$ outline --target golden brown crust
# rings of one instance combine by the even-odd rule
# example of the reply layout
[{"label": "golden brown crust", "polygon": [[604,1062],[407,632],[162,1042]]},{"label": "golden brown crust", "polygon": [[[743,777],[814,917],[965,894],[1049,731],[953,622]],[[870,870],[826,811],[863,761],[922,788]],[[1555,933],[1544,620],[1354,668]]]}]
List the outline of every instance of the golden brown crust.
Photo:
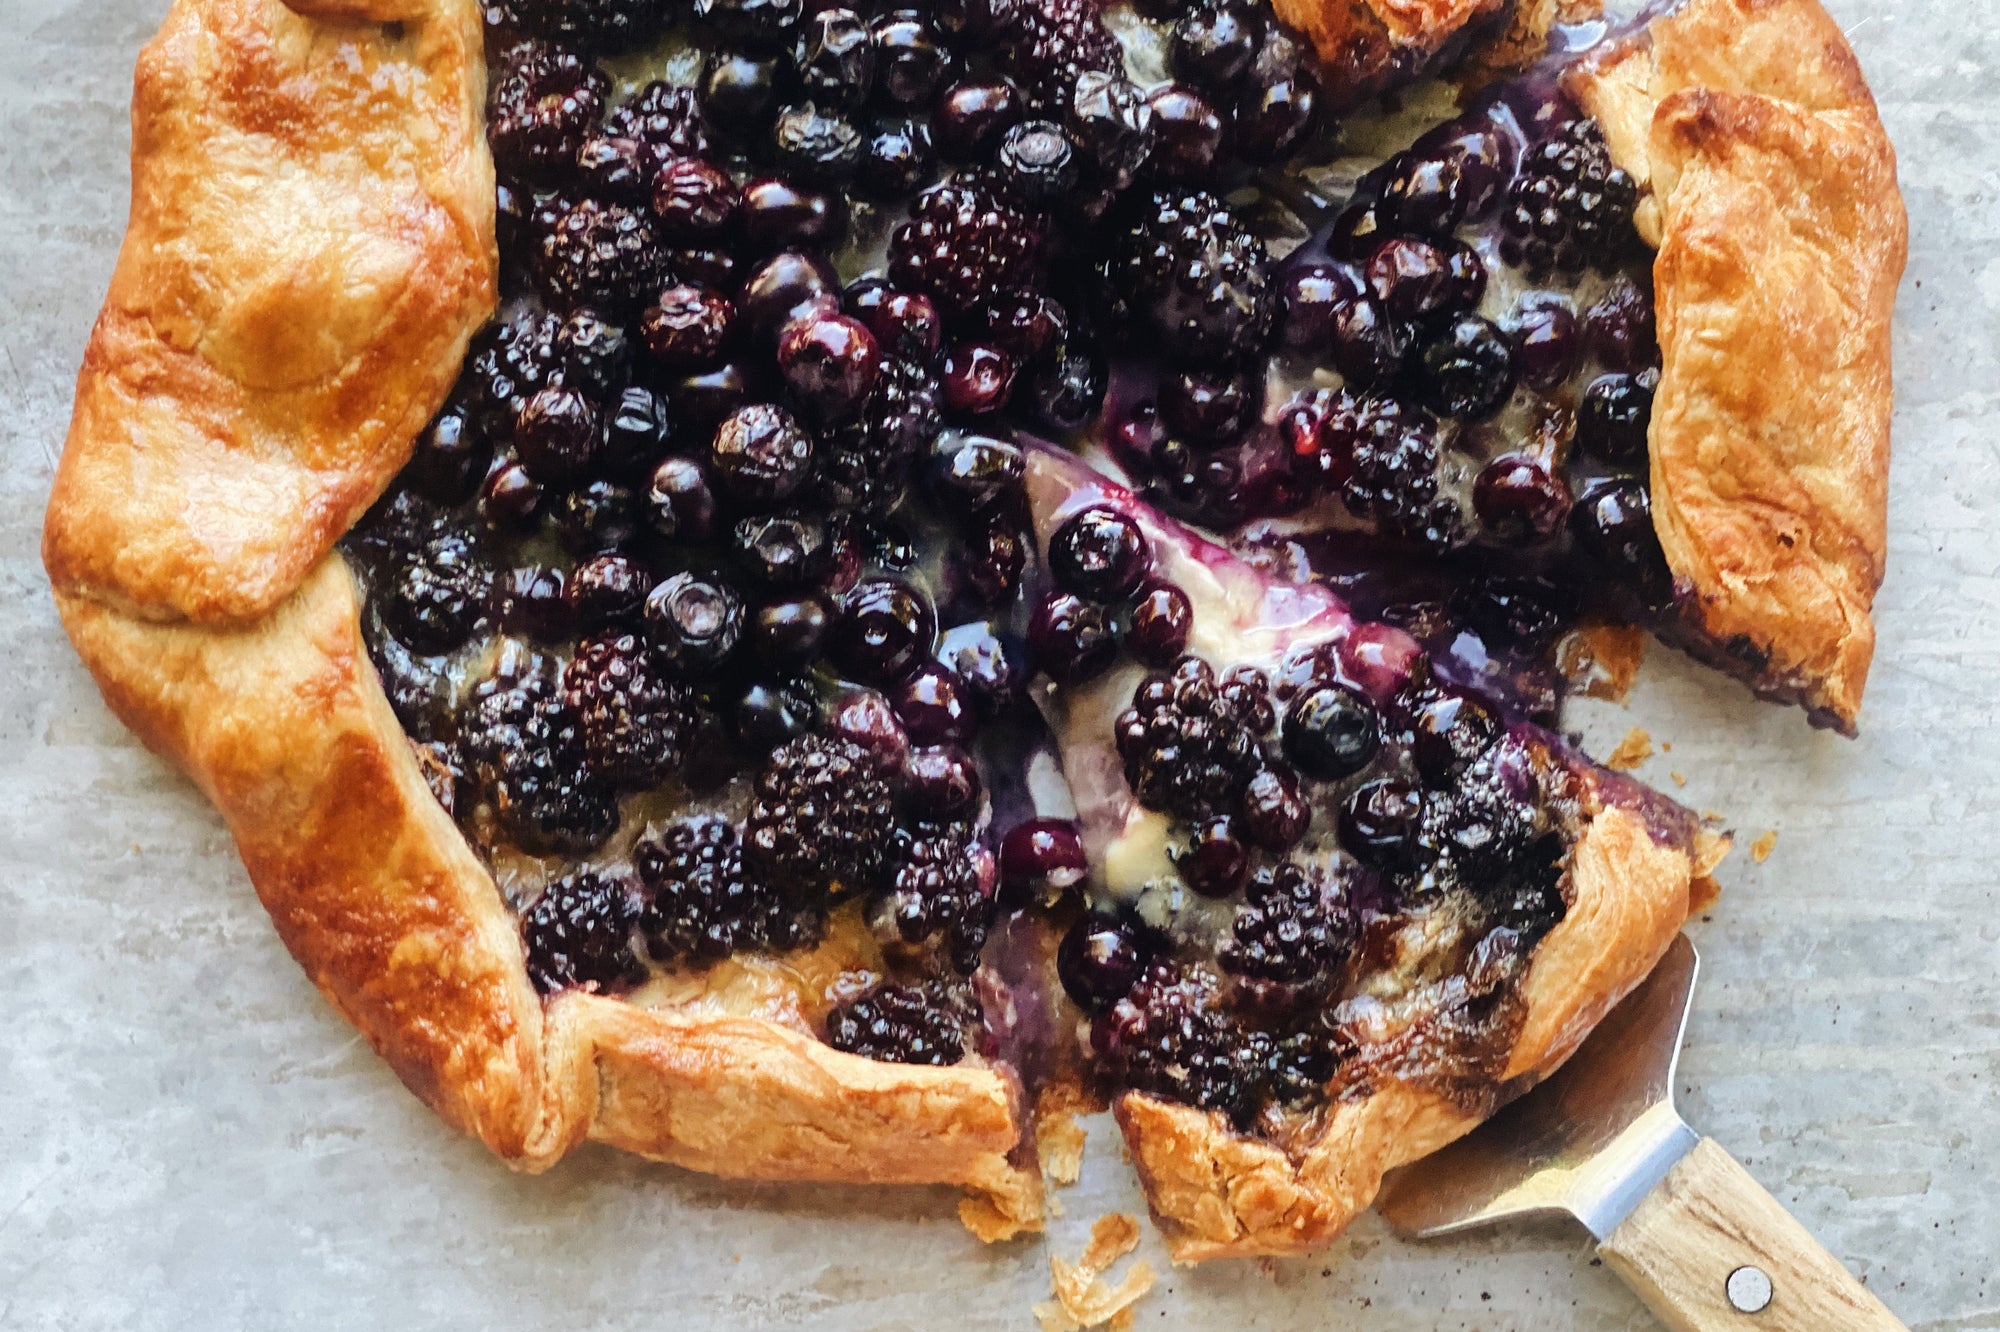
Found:
[{"label": "golden brown crust", "polygon": [[646,1008],[585,994],[563,994],[545,1007],[529,983],[515,920],[492,879],[431,795],[362,645],[357,590],[342,560],[331,555],[289,601],[252,627],[157,624],[79,597],[58,595],[64,623],[114,711],[150,746],[184,768],[225,815],[256,888],[287,946],[324,994],[435,1110],[522,1168],[543,1169],[585,1136],[675,1164],[731,1177],[962,1184],[982,1194],[992,1231],[1030,1229],[1040,1217],[1037,1181],[1007,1161],[1023,1132],[1018,1087],[1001,1070],[891,1066],[840,1053],[791,1028],[758,1018]]},{"label": "golden brown crust", "polygon": [[1892,150],[1852,51],[1816,0],[1691,0],[1636,40],[1576,72],[1573,89],[1603,124],[1614,154],[1647,192],[1638,216],[1642,234],[1658,248],[1654,287],[1664,365],[1650,430],[1654,519],[1671,569],[1693,589],[1684,617],[1698,644],[1771,695],[1801,701],[1820,719],[1852,732],[1873,648],[1872,601],[1884,571],[1891,392],[1890,318],[1908,243]]},{"label": "golden brown crust", "polygon": [[468,339],[494,304],[493,177],[481,126],[484,74],[480,20],[473,0],[178,0],[138,61],[133,108],[132,201],[127,236],[86,355],[45,529],[44,558],[56,587],[157,618],[252,619],[284,600],[395,473],[457,372]]},{"label": "golden brown crust", "polygon": [[[1280,20],[1310,40],[1324,70],[1327,97],[1336,111],[1352,107],[1396,84],[1415,78],[1462,35],[1491,26],[1498,27],[1515,12],[1517,0],[1273,0],[1273,8]],[[1530,14],[1542,7],[1537,0],[1519,0],[1522,9]]]},{"label": "golden brown crust", "polygon": [[1691,881],[1705,869],[1689,851],[1655,842],[1639,816],[1620,807],[1600,806],[1592,814],[1570,862],[1573,899],[1564,920],[1540,942],[1515,996],[1524,1014],[1500,1076],[1475,1088],[1386,1075],[1332,1105],[1304,1141],[1290,1148],[1233,1132],[1221,1116],[1135,1094],[1122,1097],[1115,1110],[1146,1191],[1176,1260],[1303,1252],[1327,1243],[1372,1202],[1385,1171],[1436,1150],[1473,1128],[1499,1105],[1560,1066],[1599,1019],[1651,970],[1687,916]]}]

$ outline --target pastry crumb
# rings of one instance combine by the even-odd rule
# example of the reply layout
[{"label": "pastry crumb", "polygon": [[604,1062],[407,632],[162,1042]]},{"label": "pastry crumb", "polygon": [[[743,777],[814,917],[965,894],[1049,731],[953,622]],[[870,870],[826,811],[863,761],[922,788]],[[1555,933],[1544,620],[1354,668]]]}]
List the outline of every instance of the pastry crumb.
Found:
[{"label": "pastry crumb", "polygon": [[1072,1112],[1059,1110],[1052,1113],[1045,1112],[1036,1125],[1036,1150],[1044,1175],[1057,1186],[1073,1185],[1080,1178],[1087,1131]]},{"label": "pastry crumb", "polygon": [[1130,1326],[1131,1307],[1152,1288],[1155,1278],[1151,1265],[1143,1260],[1134,1261],[1117,1285],[1108,1285],[1103,1277],[1113,1264],[1139,1247],[1140,1233],[1137,1221],[1126,1213],[1108,1213],[1094,1222],[1089,1243],[1074,1265],[1058,1255],[1050,1255],[1054,1301],[1035,1304],[1032,1311],[1044,1332],[1075,1332],[1108,1324],[1115,1328]]},{"label": "pastry crumb", "polygon": [[1749,848],[1749,855],[1754,863],[1761,864],[1767,860],[1774,849],[1778,839],[1777,830],[1767,830],[1752,842]]},{"label": "pastry crumb", "polygon": [[1038,1170],[1014,1168],[1010,1166],[989,1183],[983,1183],[960,1200],[957,1213],[963,1226],[983,1243],[995,1243],[1042,1230],[1046,1213],[1041,1177]]},{"label": "pastry crumb", "polygon": [[1617,771],[1628,771],[1639,766],[1652,756],[1654,752],[1651,736],[1643,727],[1632,727],[1605,761],[1606,766]]},{"label": "pastry crumb", "polygon": [[1687,778],[1681,773],[1677,771],[1670,771],[1669,776],[1679,787],[1685,787],[1687,783]]},{"label": "pastry crumb", "polygon": [[1636,679],[1645,652],[1646,640],[1643,632],[1629,626],[1590,623],[1573,630],[1560,641],[1556,653],[1558,669],[1574,689],[1588,696],[1618,702],[1626,697]]}]

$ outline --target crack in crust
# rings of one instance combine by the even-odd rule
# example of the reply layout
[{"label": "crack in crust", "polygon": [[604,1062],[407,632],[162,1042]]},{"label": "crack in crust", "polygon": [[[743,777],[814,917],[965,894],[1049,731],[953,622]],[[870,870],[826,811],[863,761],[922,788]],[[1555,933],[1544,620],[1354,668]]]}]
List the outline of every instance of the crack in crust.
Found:
[{"label": "crack in crust", "polygon": [[44,536],[44,560],[56,585],[157,619],[251,620],[283,601],[394,475],[452,381],[469,337],[494,305],[493,176],[480,125],[485,65],[477,7],[468,0],[320,0],[288,8],[277,0],[179,0],[139,58],[133,102],[132,200],[127,235],[86,354]]},{"label": "crack in crust", "polygon": [[362,646],[356,584],[336,554],[275,612],[250,627],[150,623],[89,599],[58,594],[61,618],[113,710],[147,745],[187,771],[226,818],[251,878],[283,941],[325,996],[433,1110],[521,1169],[543,1170],[584,1138],[724,1177],[964,1185],[978,1193],[996,1234],[1035,1228],[1040,1218],[1039,1178],[1008,1161],[1023,1135],[1019,1088],[1009,1073],[985,1066],[937,1068],[879,1063],[835,1051],[808,1035],[760,1018],[654,1009],[571,991],[543,1003],[530,985],[515,919],[490,876],[431,794]]},{"label": "crack in crust", "polygon": [[1687,588],[1679,640],[1772,698],[1804,703],[1816,722],[1852,734],[1875,641],[1870,607],[1883,575],[1891,402],[1890,319],[1907,249],[1907,222],[1896,180],[1894,154],[1851,48],[1816,0],[1694,0],[1573,74],[1570,88],[1603,126],[1614,157],[1642,185],[1639,230],[1658,251],[1654,273],[1663,370],[1649,434],[1655,524],[1670,566]]}]

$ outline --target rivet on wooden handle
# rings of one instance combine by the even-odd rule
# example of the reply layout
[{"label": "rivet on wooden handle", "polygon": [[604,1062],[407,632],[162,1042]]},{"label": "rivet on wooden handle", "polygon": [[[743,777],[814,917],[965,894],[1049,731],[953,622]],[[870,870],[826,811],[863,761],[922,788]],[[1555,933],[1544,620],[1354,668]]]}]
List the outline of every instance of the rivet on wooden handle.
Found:
[{"label": "rivet on wooden handle", "polygon": [[1740,1164],[1711,1139],[1703,1139],[1634,1210],[1600,1247],[1601,1257],[1673,1332],[1907,1332],[1903,1324],[1804,1229]]}]

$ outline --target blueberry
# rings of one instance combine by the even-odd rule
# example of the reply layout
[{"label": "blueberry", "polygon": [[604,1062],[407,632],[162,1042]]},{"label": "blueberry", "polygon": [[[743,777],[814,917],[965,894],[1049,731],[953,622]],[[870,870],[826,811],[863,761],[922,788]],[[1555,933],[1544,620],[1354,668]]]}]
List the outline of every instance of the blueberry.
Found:
[{"label": "blueberry", "polygon": [[755,515],[742,518],[733,529],[731,545],[739,565],[752,579],[773,590],[797,590],[823,582],[831,570],[833,559],[832,547],[825,522],[815,515],[806,513],[781,515]]},{"label": "blueberry", "polygon": [[1560,531],[1573,503],[1568,484],[1535,455],[1509,452],[1490,461],[1476,476],[1473,494],[1473,509],[1489,535],[1505,545],[1528,546],[1548,539]]},{"label": "blueberry", "polygon": [[1119,600],[1136,591],[1150,570],[1152,562],[1150,544],[1136,522],[1111,507],[1096,504],[1066,519],[1049,540],[1049,566],[1058,585],[1077,596],[1100,600]]},{"label": "blueberry", "polygon": [[1400,779],[1384,779],[1365,784],[1354,792],[1341,812],[1338,833],[1342,847],[1365,864],[1384,870],[1406,869],[1415,860],[1417,832],[1423,804],[1421,789]]},{"label": "blueberry", "polygon": [[1659,372],[1649,369],[1635,375],[1616,373],[1600,376],[1587,387],[1577,414],[1575,444],[1587,455],[1612,463],[1631,463],[1645,457],[1653,401]]},{"label": "blueberry", "polygon": [[1117,658],[1117,644],[1109,616],[1102,606],[1066,593],[1056,593],[1040,604],[1031,620],[1028,633],[1029,649],[1036,666],[1059,685],[1077,686],[1103,673]]},{"label": "blueberry", "polygon": [[1418,403],[1439,415],[1473,422],[1491,416],[1508,400],[1515,383],[1514,353],[1507,337],[1491,322],[1475,314],[1459,314],[1432,331],[1419,346],[1411,369]]},{"label": "blueberry", "polygon": [[1251,853],[1239,833],[1236,821],[1227,815],[1203,821],[1195,830],[1187,846],[1174,857],[1177,873],[1191,890],[1204,897],[1227,898],[1239,891],[1247,879],[1251,866]]},{"label": "blueberry", "polygon": [[1380,744],[1380,723],[1374,709],[1364,698],[1343,686],[1328,683],[1301,693],[1292,703],[1284,719],[1281,743],[1286,758],[1306,776],[1323,781],[1338,781],[1363,769],[1373,758]]},{"label": "blueberry", "polygon": [[833,613],[824,596],[810,595],[769,602],[759,607],[746,624],[745,641],[761,665],[790,668],[807,664],[818,655]]},{"label": "blueberry", "polygon": [[840,615],[829,636],[829,653],[838,668],[849,678],[872,684],[891,684],[903,678],[913,666],[930,654],[936,641],[936,615],[922,594],[898,579],[877,578],[860,582],[843,598]]},{"label": "blueberry", "polygon": [[1090,1012],[1102,1012],[1124,998],[1144,972],[1151,955],[1137,931],[1119,922],[1096,916],[1086,916],[1073,926],[1057,949],[1057,972],[1065,990],[1079,1006]]},{"label": "blueberry", "polygon": [[711,672],[733,652],[741,636],[744,615],[742,601],[732,586],[711,576],[682,571],[659,584],[646,597],[643,613],[645,634],[660,664],[678,674],[692,676]]},{"label": "blueberry", "polygon": [[1258,10],[1239,0],[1211,0],[1197,5],[1174,25],[1168,53],[1168,69],[1175,78],[1209,91],[1227,91],[1248,69],[1262,41],[1264,22]]},{"label": "blueberry", "polygon": [[1003,899],[1014,905],[1025,905],[1044,889],[1065,890],[1082,881],[1089,871],[1088,860],[1075,824],[1065,819],[1035,818],[1014,826],[1001,842],[998,858]]},{"label": "blueberry", "polygon": [[767,403],[738,408],[718,428],[709,449],[709,470],[722,495],[747,507],[766,507],[779,503],[800,489],[811,473],[814,457],[813,439],[784,409]]},{"label": "blueberry", "polygon": [[1190,600],[1180,588],[1168,583],[1154,582],[1142,589],[1134,607],[1125,637],[1127,650],[1141,663],[1163,669],[1173,664],[1184,653],[1192,626],[1193,614]]},{"label": "blueberry", "polygon": [[859,108],[873,89],[876,71],[876,43],[865,20],[852,9],[835,7],[808,14],[799,27],[793,51],[793,65],[798,83],[808,96],[849,111]]}]

